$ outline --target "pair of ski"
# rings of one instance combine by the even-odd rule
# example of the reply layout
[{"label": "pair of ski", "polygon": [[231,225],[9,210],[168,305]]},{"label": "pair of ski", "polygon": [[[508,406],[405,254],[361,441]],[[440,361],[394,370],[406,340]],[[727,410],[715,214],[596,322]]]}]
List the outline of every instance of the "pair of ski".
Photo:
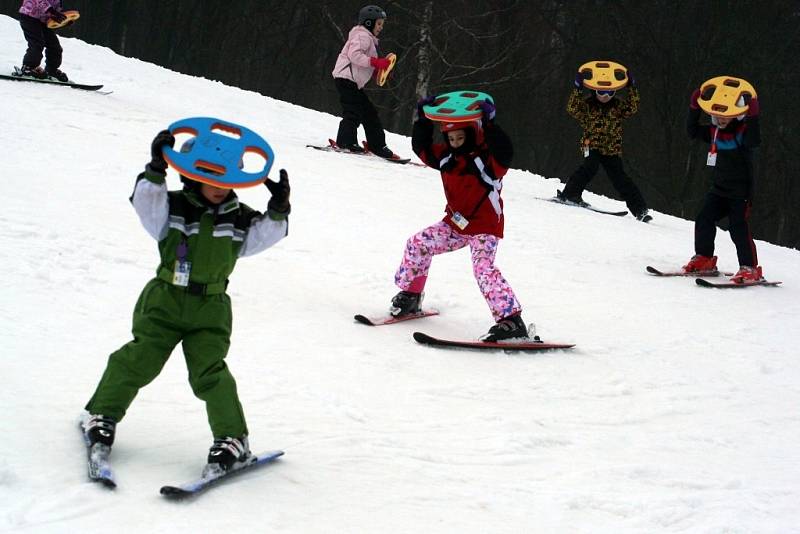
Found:
[{"label": "pair of ski", "polygon": [[[575,344],[553,343],[542,342],[536,335],[532,340],[527,339],[516,341],[494,342],[459,340],[450,340],[437,338],[421,332],[414,332],[413,337],[418,343],[429,346],[448,348],[460,348],[480,350],[531,351],[536,351],[573,348]],[[359,323],[369,326],[377,326],[388,325],[438,315],[438,310],[429,309],[399,317],[390,316],[368,317],[364,315],[355,315],[354,319]]]},{"label": "pair of ski", "polygon": [[[207,473],[196,479],[177,485],[166,485],[160,488],[161,495],[170,498],[182,498],[197,495],[216,483],[249,469],[271,463],[285,453],[279,450],[274,450],[251,456],[246,462],[232,468],[227,471],[217,470]],[[111,448],[99,442],[92,445],[83,429],[83,425],[79,424],[79,428],[87,448],[88,474],[90,480],[97,482],[110,489],[116,488],[117,484],[109,459]]]},{"label": "pair of ski", "polygon": [[45,78],[36,78],[32,76],[24,75],[20,69],[15,66],[14,71],[11,75],[4,74],[0,74],[0,79],[4,79],[18,81],[26,81],[30,82],[64,86],[89,91],[96,91],[101,94],[110,94],[110,92],[98,91],[104,86],[101,84],[97,85],[76,83],[71,81],[63,82],[57,80],[49,77]]},{"label": "pair of ski", "polygon": [[362,144],[364,148],[363,152],[352,151],[341,147],[332,139],[328,139],[328,145],[326,146],[307,144],[306,147],[328,152],[334,152],[364,157],[377,158],[390,163],[403,164],[416,164],[409,159],[411,158],[402,158],[396,155],[392,158],[385,158],[378,156],[371,151],[365,141]]},{"label": "pair of ski", "polygon": [[646,267],[647,272],[653,275],[661,277],[690,277],[694,278],[697,285],[702,287],[723,289],[728,288],[741,288],[755,286],[778,286],[783,282],[762,280],[747,282],[728,282],[716,283],[703,279],[706,277],[731,276],[735,273],[723,272],[717,270],[688,272],[680,271],[662,271],[651,266]]}]

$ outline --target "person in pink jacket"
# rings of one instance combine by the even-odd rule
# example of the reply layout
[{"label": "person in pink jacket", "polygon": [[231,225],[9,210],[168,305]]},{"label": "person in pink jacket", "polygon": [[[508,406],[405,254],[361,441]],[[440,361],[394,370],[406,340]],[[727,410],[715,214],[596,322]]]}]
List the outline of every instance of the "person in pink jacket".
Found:
[{"label": "person in pink jacket", "polygon": [[[55,32],[46,25],[50,19],[60,23],[67,19],[62,10],[61,0],[24,0],[19,10],[21,27],[28,45],[27,50],[23,59],[21,71],[23,76],[29,76],[41,79],[50,77],[62,82],[67,82],[68,78],[66,74],[59,70],[62,60],[62,48]],[[43,55],[43,51],[46,58],[46,68],[42,69],[40,65]]]},{"label": "person in pink jacket", "polygon": [[378,6],[368,4],[359,11],[358,24],[351,29],[347,40],[338,56],[337,61],[332,73],[343,110],[342,119],[339,126],[336,142],[339,147],[354,152],[363,152],[357,141],[357,130],[359,125],[363,125],[368,146],[374,154],[389,159],[398,157],[386,146],[385,135],[377,111],[363,89],[376,72],[388,68],[390,61],[385,57],[380,57],[378,50],[378,36],[382,31],[386,17],[386,12]]}]

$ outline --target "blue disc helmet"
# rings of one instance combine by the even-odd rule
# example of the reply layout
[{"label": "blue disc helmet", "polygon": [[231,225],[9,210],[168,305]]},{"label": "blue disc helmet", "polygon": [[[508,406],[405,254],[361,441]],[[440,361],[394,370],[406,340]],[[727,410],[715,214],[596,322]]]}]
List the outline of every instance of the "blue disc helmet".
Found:
[{"label": "blue disc helmet", "polygon": [[377,19],[386,19],[387,16],[385,11],[381,7],[374,5],[369,5],[364,7],[359,11],[358,18],[358,24],[372,30]]}]

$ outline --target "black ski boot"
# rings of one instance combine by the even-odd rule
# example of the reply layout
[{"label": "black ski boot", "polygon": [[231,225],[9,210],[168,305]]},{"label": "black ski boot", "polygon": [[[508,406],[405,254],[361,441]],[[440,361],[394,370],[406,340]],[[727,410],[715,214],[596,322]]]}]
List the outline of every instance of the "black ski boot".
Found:
[{"label": "black ski boot", "polygon": [[521,314],[516,314],[502,319],[489,329],[488,333],[481,337],[481,341],[490,342],[494,342],[518,338],[528,338],[529,334],[526,326],[521,317]]},{"label": "black ski boot", "polygon": [[340,145],[336,144],[338,145],[340,149],[347,151],[351,153],[360,154],[362,154],[366,152],[366,150],[357,144],[345,145]]},{"label": "black ski boot", "polygon": [[65,83],[69,82],[68,76],[62,71],[58,69],[48,69],[46,72],[47,76],[57,81]]},{"label": "black ski boot", "polygon": [[373,150],[373,152],[375,155],[385,159],[399,159],[387,146],[383,146],[383,147]]},{"label": "black ski boot", "polygon": [[636,219],[642,222],[648,223],[649,222],[653,219],[651,215],[649,215],[649,209],[645,208],[643,210],[638,213],[633,214],[636,218]]},{"label": "black ski boot", "polygon": [[395,317],[400,317],[420,312],[421,310],[421,304],[424,293],[414,293],[406,291],[401,291],[392,298],[390,310],[390,314]]},{"label": "black ski boot", "polygon": [[109,417],[99,414],[89,414],[87,419],[82,422],[82,428],[88,439],[90,446],[100,443],[110,448],[113,444],[115,437],[115,433],[116,421]]},{"label": "black ski boot", "polygon": [[204,477],[210,474],[221,474],[246,461],[252,454],[249,448],[249,444],[247,436],[243,436],[238,438],[227,437],[216,439],[210,448],[206,466],[203,471]]},{"label": "black ski boot", "polygon": [[561,190],[557,190],[556,194],[557,198],[563,202],[575,204],[579,206],[587,206],[588,204],[582,199],[582,195],[578,195],[577,197],[567,197]]}]

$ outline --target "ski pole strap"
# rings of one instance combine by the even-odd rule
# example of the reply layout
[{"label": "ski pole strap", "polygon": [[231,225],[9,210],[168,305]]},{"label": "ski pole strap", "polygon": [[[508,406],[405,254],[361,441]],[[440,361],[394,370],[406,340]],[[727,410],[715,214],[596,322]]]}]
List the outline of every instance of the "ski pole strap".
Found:
[{"label": "ski pole strap", "polygon": [[207,284],[201,284],[190,281],[186,287],[174,285],[173,282],[173,272],[169,269],[164,267],[160,267],[157,273],[157,278],[175,287],[182,288],[188,293],[195,295],[215,295],[224,293],[228,284],[228,280]]}]

